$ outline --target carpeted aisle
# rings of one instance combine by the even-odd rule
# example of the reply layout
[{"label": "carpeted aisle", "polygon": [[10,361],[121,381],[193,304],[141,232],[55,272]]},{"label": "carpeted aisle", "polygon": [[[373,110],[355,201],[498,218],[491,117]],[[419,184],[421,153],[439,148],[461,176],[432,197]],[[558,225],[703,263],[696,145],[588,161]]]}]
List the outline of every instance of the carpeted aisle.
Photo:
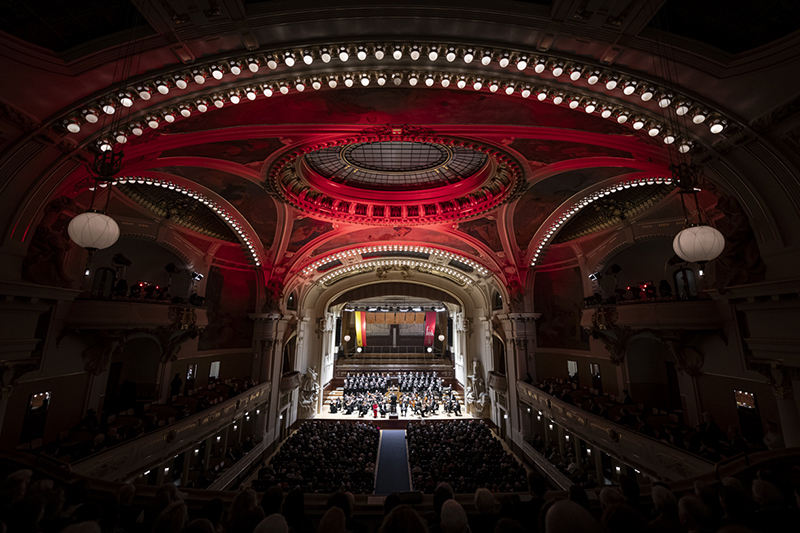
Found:
[{"label": "carpeted aisle", "polygon": [[377,467],[376,486],[375,494],[386,495],[396,492],[406,492],[410,490],[409,468],[406,447],[405,430],[383,430],[379,454],[379,462]]}]

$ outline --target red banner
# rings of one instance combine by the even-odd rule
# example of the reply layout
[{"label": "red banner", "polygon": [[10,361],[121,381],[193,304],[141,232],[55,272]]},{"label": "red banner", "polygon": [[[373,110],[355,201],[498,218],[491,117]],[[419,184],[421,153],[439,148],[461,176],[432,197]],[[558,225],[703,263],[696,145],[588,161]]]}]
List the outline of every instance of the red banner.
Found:
[{"label": "red banner", "polygon": [[366,347],[366,313],[364,312],[356,311],[355,314],[356,339],[358,347]]},{"label": "red banner", "polygon": [[429,311],[425,313],[425,328],[424,347],[432,347],[434,342],[437,313],[435,312]]}]

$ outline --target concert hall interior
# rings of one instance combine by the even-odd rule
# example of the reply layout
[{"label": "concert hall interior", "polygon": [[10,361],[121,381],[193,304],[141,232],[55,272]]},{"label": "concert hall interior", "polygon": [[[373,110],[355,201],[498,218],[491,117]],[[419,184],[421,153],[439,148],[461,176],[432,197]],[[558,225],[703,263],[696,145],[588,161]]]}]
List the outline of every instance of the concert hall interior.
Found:
[{"label": "concert hall interior", "polygon": [[800,3],[781,0],[403,0],[104,0],[2,2],[0,23],[0,476],[3,481],[0,526],[10,533],[80,532],[245,533],[328,531],[608,531],[794,531],[800,515],[800,71]]}]

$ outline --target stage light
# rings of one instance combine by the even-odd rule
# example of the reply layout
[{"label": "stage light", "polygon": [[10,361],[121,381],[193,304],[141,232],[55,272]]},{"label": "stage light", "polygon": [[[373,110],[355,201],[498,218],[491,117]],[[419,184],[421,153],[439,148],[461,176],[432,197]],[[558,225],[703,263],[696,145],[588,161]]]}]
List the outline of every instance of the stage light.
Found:
[{"label": "stage light", "polygon": [[258,58],[252,57],[248,58],[247,58],[246,62],[249,70],[254,73],[258,72],[260,66],[260,62]]}]

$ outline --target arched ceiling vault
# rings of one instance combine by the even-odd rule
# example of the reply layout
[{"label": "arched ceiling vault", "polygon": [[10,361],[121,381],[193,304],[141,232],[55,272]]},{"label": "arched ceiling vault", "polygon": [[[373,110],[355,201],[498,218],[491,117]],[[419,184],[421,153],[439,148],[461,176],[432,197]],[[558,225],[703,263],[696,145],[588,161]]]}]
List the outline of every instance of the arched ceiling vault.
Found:
[{"label": "arched ceiling vault", "polygon": [[[224,208],[264,281],[308,291],[315,284],[325,290],[382,272],[394,277],[410,266],[427,279],[441,278],[457,286],[498,284],[506,294],[526,285],[528,274],[561,227],[597,198],[639,186],[666,186],[669,165],[681,146],[706,159],[721,157],[736,139],[753,135],[742,109],[698,83],[699,62],[681,84],[659,77],[641,42],[631,48],[623,65],[612,46],[619,32],[641,32],[604,23],[589,33],[605,53],[574,43],[589,30],[571,18],[560,48],[547,39],[544,22],[565,5],[550,13],[533,6],[521,15],[518,3],[499,2],[478,12],[472,6],[388,6],[388,10],[418,12],[417,26],[397,26],[393,40],[374,39],[374,31],[390,22],[371,13],[340,12],[343,21],[354,21],[349,30],[298,7],[291,27],[307,19],[311,25],[300,32],[263,36],[282,15],[248,7],[252,32],[237,43],[231,28],[219,23],[220,44],[199,46],[192,40],[211,31],[212,22],[194,28],[194,37],[158,22],[159,31],[183,35],[186,43],[172,48],[183,62],[143,55],[147,71],[113,83],[108,73],[87,85],[90,95],[70,87],[71,100],[50,114],[27,139],[45,138],[60,150],[29,188],[7,236],[22,244],[47,201],[56,193],[72,192],[89,175],[82,166],[104,142],[119,142],[125,151],[124,174],[167,181],[199,193]],[[451,177],[447,189],[378,190],[373,178],[361,179],[362,189],[338,178],[322,180],[308,166],[309,154],[357,145],[391,146],[392,150],[429,146],[448,154],[463,148],[487,158],[480,172]],[[464,35],[492,35],[463,29],[510,27],[493,42],[467,40]],[[484,275],[453,269],[448,253],[486,269]],[[369,256],[368,247],[411,247],[391,256]],[[345,260],[325,271],[304,272],[338,254]],[[433,13],[452,14],[459,28],[425,18]],[[438,251],[419,258],[413,247],[427,247]],[[113,138],[100,130],[116,118]],[[428,173],[451,171],[442,161]],[[694,60],[682,55],[676,62],[687,65]],[[521,17],[512,25],[507,17],[512,13]],[[632,21],[644,14],[637,5]]]}]

